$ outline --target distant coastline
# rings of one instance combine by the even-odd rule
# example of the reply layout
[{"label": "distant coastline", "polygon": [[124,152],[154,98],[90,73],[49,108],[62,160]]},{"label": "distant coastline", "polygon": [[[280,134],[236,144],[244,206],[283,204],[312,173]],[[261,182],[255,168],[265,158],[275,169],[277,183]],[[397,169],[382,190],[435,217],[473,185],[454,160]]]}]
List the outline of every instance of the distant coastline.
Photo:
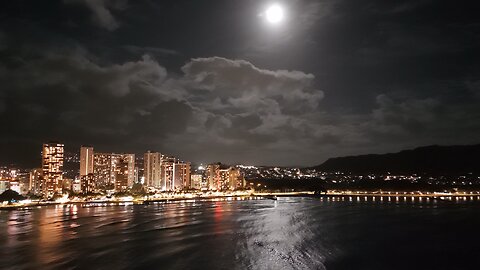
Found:
[{"label": "distant coastline", "polygon": [[147,198],[127,199],[97,200],[87,200],[83,201],[77,200],[61,202],[39,202],[6,204],[0,205],[0,210],[23,210],[34,209],[38,207],[58,206],[67,205],[79,205],[83,207],[91,207],[137,205],[148,205],[158,203],[191,202],[197,201],[240,200],[253,200],[270,199],[278,197],[294,197],[317,198],[335,201],[371,201],[375,202],[377,197],[381,201],[385,200],[390,201],[397,201],[410,199],[412,201],[418,200],[418,202],[441,201],[480,201],[480,191],[435,192],[424,192],[420,191],[412,192],[386,191],[363,191],[341,190],[331,190],[324,193],[320,193],[312,191],[290,192],[256,192],[241,194],[215,195],[209,196],[194,196],[172,197],[155,198],[151,199]]}]

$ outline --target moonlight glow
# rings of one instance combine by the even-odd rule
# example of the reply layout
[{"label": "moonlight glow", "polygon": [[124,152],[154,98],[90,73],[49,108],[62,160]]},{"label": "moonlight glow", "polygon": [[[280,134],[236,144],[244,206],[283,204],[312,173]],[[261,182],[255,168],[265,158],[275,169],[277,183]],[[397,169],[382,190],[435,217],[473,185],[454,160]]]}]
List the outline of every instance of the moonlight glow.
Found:
[{"label": "moonlight glow", "polygon": [[267,8],[266,12],[265,13],[267,21],[274,24],[278,23],[282,21],[284,17],[284,12],[281,6],[280,6],[276,4]]}]

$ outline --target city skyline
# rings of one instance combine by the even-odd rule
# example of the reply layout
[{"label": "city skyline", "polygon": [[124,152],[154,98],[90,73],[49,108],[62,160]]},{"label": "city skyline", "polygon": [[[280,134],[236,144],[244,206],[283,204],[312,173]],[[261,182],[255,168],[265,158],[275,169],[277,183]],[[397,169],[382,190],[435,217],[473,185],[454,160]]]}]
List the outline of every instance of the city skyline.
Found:
[{"label": "city skyline", "polygon": [[[82,146],[76,155],[71,156],[65,155],[64,144],[57,142],[43,143],[41,168],[23,169],[13,166],[2,166],[0,172],[0,193],[9,189],[23,195],[53,198],[62,194],[92,195],[107,194],[114,192],[121,194],[141,191],[157,193],[162,192],[203,192],[210,191],[225,192],[241,190],[247,187],[253,189],[258,185],[270,188],[292,186],[317,189],[326,184],[346,188],[358,182],[369,188],[384,186],[388,187],[390,181],[400,181],[414,188],[429,190],[436,187],[472,188],[477,186],[480,179],[474,157],[478,155],[480,145],[460,146],[429,146],[383,155],[365,155],[335,158],[315,167],[296,167],[256,166],[241,164],[210,163],[192,167],[191,162],[156,152],[148,151],[138,158],[134,154],[124,153],[96,153],[93,146]],[[70,169],[64,172],[65,162],[70,163]],[[289,181],[298,180],[297,184]]]},{"label": "city skyline", "polygon": [[478,265],[480,182],[480,18],[476,1],[422,0],[64,0],[4,0],[0,7],[0,269],[306,269],[336,270],[473,269]]},{"label": "city skyline", "polygon": [[[20,169],[10,166],[3,167],[0,176],[0,194],[7,190],[12,190],[20,194],[31,196],[39,196],[49,200],[69,194],[88,196],[103,194],[135,192],[134,185],[138,185],[137,189],[154,193],[163,192],[208,191],[222,191],[243,189],[246,185],[243,173],[235,166],[226,166],[219,163],[207,166],[206,169],[201,166],[192,169],[191,162],[156,152],[147,151],[138,160],[134,154],[128,153],[97,152],[94,146],[83,145],[73,157],[65,157],[64,144],[54,141],[43,144],[41,168]],[[63,170],[66,160],[74,166],[69,172]],[[27,172],[29,177],[19,176],[20,172]]]}]

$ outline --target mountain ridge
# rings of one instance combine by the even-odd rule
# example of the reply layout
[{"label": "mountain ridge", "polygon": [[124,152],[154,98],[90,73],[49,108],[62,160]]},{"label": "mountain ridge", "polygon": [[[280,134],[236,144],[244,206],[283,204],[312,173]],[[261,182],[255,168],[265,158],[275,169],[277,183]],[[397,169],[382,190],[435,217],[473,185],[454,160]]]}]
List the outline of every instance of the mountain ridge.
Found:
[{"label": "mountain ridge", "polygon": [[356,173],[418,173],[441,174],[476,173],[480,172],[480,162],[476,161],[480,159],[480,144],[472,145],[455,145],[449,146],[433,145],[418,147],[413,149],[409,149],[394,153],[357,155],[331,158],[321,164],[313,168],[326,171],[338,171]]}]

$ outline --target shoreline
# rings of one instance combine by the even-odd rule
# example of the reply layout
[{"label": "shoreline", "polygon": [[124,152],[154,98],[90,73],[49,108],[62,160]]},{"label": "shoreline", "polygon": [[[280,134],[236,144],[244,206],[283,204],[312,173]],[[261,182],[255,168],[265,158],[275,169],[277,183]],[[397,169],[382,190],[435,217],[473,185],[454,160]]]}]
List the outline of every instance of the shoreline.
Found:
[{"label": "shoreline", "polygon": [[183,202],[201,200],[199,201],[224,199],[227,200],[248,200],[255,199],[276,200],[277,197],[293,197],[316,198],[326,198],[333,201],[368,201],[369,198],[374,203],[378,197],[380,202],[386,198],[390,202],[393,197],[395,202],[401,200],[406,201],[408,198],[413,201],[418,198],[418,202],[429,201],[439,201],[452,202],[461,200],[464,201],[480,201],[480,192],[458,192],[454,193],[416,192],[376,192],[354,191],[332,191],[322,194],[316,194],[312,191],[304,192],[260,192],[245,194],[233,194],[225,195],[178,197],[144,199],[118,200],[102,200],[80,201],[56,202],[42,202],[23,204],[0,205],[0,211],[23,210],[31,209],[39,207],[43,207],[63,205],[80,205],[84,207],[117,206],[126,205],[146,205],[158,203]]}]

